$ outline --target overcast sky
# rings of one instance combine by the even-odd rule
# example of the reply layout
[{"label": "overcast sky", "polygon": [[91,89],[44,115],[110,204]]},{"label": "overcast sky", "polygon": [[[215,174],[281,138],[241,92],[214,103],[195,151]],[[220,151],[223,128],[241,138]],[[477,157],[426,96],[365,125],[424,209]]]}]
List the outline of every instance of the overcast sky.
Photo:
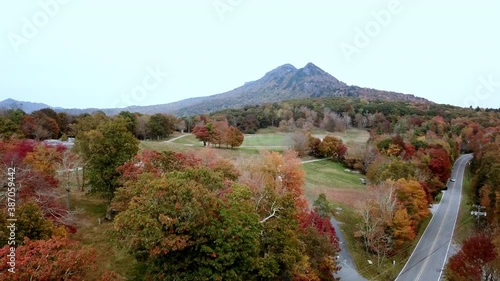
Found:
[{"label": "overcast sky", "polygon": [[147,105],[172,102],[190,97],[212,95],[230,90],[261,77],[268,71],[289,62],[299,69],[310,61],[347,84],[413,94],[436,102],[463,106],[500,107],[500,2],[493,0],[474,1],[386,0],[354,1],[326,0],[207,0],[199,1],[143,0],[139,1],[97,0],[41,0],[37,1],[2,1],[0,9],[0,100],[11,98],[23,101],[42,102],[50,105],[71,108]]}]

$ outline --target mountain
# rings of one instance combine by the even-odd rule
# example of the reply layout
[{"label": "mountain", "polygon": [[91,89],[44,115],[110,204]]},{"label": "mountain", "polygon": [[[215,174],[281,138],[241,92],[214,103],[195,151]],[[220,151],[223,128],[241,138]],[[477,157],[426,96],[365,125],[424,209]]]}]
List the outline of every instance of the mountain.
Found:
[{"label": "mountain", "polygon": [[30,113],[34,111],[39,110],[45,108],[54,108],[46,104],[41,103],[37,103],[22,101],[18,101],[10,98],[0,102],[0,109],[21,109],[25,112]]},{"label": "mountain", "polygon": [[[398,100],[411,102],[430,103],[428,100],[411,95],[347,85],[328,73],[324,71],[312,63],[308,63],[305,67],[298,69],[288,63],[268,72],[258,80],[246,83],[242,86],[227,92],[205,97],[191,98],[167,104],[148,106],[133,106],[125,108],[100,109],[107,114],[114,115],[124,110],[146,114],[163,113],[168,113],[180,116],[202,114],[208,113],[227,108],[235,108],[252,105],[279,102],[294,99],[329,97],[341,97],[364,98],[368,100]],[[38,104],[22,102],[22,109],[28,112],[50,106]],[[71,114],[90,113],[99,109],[67,109],[53,108],[57,111],[65,111]],[[0,109],[3,105],[7,100],[0,103]],[[9,103],[16,102],[10,99]]]}]

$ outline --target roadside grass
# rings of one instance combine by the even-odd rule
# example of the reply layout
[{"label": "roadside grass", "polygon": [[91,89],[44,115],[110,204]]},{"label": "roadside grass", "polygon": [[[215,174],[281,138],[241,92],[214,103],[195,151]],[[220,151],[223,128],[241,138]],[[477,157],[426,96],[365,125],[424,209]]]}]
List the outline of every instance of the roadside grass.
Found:
[{"label": "roadside grass", "polygon": [[439,204],[444,194],[443,191],[440,191],[437,195],[434,200],[434,204]]},{"label": "roadside grass", "polygon": [[[116,246],[120,243],[109,233],[112,229],[112,222],[104,220],[104,215],[106,211],[106,201],[94,196],[87,195],[83,192],[77,191],[73,191],[71,195],[72,210],[80,210],[77,214],[77,223],[78,231],[74,234],[69,235],[70,238],[80,242],[84,245],[93,246],[97,252],[96,263],[98,268],[95,272],[96,276],[91,276],[93,280],[99,280],[101,276],[97,276],[104,270],[112,270],[128,280],[140,280],[145,273],[140,263],[123,249]],[[101,224],[97,223],[99,218],[101,218]]]},{"label": "roadside grass", "polygon": [[472,235],[474,231],[475,222],[474,217],[470,215],[471,208],[474,203],[473,201],[474,195],[474,191],[471,186],[471,181],[472,175],[469,164],[467,166],[464,175],[462,195],[457,221],[457,225],[455,227],[454,235],[453,239],[455,243],[461,244],[464,240]]}]

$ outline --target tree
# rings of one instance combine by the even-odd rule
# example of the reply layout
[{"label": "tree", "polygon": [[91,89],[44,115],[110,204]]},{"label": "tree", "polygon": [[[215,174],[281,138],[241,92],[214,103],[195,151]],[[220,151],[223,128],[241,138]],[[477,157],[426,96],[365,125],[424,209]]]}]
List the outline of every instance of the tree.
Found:
[{"label": "tree", "polygon": [[347,147],[343,144],[343,142],[340,138],[333,136],[329,135],[324,138],[319,147],[319,150],[323,156],[338,160],[341,160],[347,151]]},{"label": "tree", "polygon": [[66,206],[69,210],[71,206],[70,203],[70,196],[71,188],[74,184],[74,179],[78,183],[80,179],[78,173],[80,161],[78,155],[74,153],[70,150],[66,150],[62,153],[61,158],[58,166],[59,170],[58,174],[60,179],[61,184],[66,191]]},{"label": "tree", "polygon": [[118,180],[119,174],[116,169],[137,154],[139,142],[127,129],[127,123],[121,116],[114,119],[100,124],[97,129],[81,133],[77,137],[75,143],[75,147],[83,159],[87,163],[89,182],[91,185],[91,192],[101,193],[110,203],[118,186]]},{"label": "tree", "polygon": [[361,215],[362,219],[358,226],[358,231],[355,232],[355,237],[363,238],[363,242],[366,252],[377,254],[377,266],[380,267],[384,261],[394,249],[394,244],[393,233],[389,231],[394,219],[395,212],[400,208],[395,197],[396,188],[393,182],[385,182],[378,186],[373,186],[371,192],[371,197],[364,202],[359,211]]},{"label": "tree", "polygon": [[94,272],[96,267],[96,249],[83,247],[79,243],[64,238],[56,237],[51,238],[53,239],[36,241],[27,239],[22,246],[17,247],[16,254],[15,273],[6,272],[11,267],[8,265],[10,249],[8,245],[0,249],[0,273],[0,280],[11,280],[15,281],[34,280],[87,280],[95,278]]},{"label": "tree", "polygon": [[204,146],[206,146],[210,139],[210,133],[206,125],[197,125],[193,128],[192,132],[198,140],[202,141]]},{"label": "tree", "polygon": [[448,152],[442,148],[430,148],[427,154],[431,156],[431,160],[429,163],[429,167],[433,173],[437,175],[442,183],[446,183],[449,178],[451,174],[451,170],[452,164]]},{"label": "tree", "polygon": [[218,145],[219,149],[221,147],[220,146],[227,143],[227,135],[229,130],[229,126],[228,125],[227,120],[220,120],[222,121],[217,121],[209,123],[207,126],[210,136],[210,143],[214,145]]},{"label": "tree", "polygon": [[159,140],[161,138],[167,137],[174,132],[175,128],[176,119],[173,115],[160,114],[156,114],[151,116],[148,124],[147,124],[151,137],[155,137]]},{"label": "tree", "polygon": [[136,116],[135,114],[128,111],[121,111],[118,115],[123,117],[127,122],[127,129],[132,133],[134,133],[135,132]]},{"label": "tree", "polygon": [[415,167],[410,163],[397,159],[398,160],[391,161],[388,165],[383,168],[382,172],[378,174],[378,180],[381,181],[391,179],[395,181],[401,179],[410,179],[414,178],[415,174]]},{"label": "tree", "polygon": [[400,248],[404,243],[408,241],[412,241],[416,236],[415,232],[411,224],[410,217],[405,209],[400,209],[395,212],[392,223],[391,228],[393,235],[394,240],[395,248]]},{"label": "tree", "polygon": [[231,126],[230,126],[228,130],[226,140],[227,138],[227,144],[232,148],[241,146],[244,140],[244,136],[242,132],[235,127]]},{"label": "tree", "polygon": [[186,121],[183,119],[177,119],[177,121],[175,125],[175,129],[178,131],[181,131],[179,132],[184,133],[184,129],[185,131],[187,127],[186,125]]},{"label": "tree", "polygon": [[42,211],[38,205],[32,202],[27,202],[20,206],[16,211],[17,218],[16,227],[16,245],[20,245],[24,242],[24,238],[28,238],[32,240],[45,240],[50,238],[54,232],[55,228],[51,221],[44,218]]},{"label": "tree", "polygon": [[311,155],[316,157],[320,157],[321,156],[320,147],[322,141],[321,140],[321,139],[315,137],[310,134],[308,136],[308,140],[309,146],[308,148],[310,152],[308,153]]},{"label": "tree", "polygon": [[321,216],[323,218],[328,218],[331,216],[334,209],[332,204],[329,202],[324,193],[321,193],[318,197],[314,202],[313,204],[315,212]]},{"label": "tree", "polygon": [[301,156],[308,155],[310,152],[310,135],[306,132],[302,130],[294,132],[291,136],[292,144],[292,149],[298,152],[298,155]]},{"label": "tree", "polygon": [[[338,269],[334,262],[333,257],[337,255],[340,250],[339,242],[335,230],[330,221],[329,217],[324,217],[314,211],[310,211],[306,216],[302,216],[300,225],[301,233],[300,237],[305,245],[305,253],[309,258],[310,265],[315,275],[319,277],[319,280],[335,280],[333,275]],[[309,278],[305,280],[312,280]]]},{"label": "tree", "polygon": [[412,221],[412,227],[415,228],[427,217],[430,215],[427,199],[425,192],[422,187],[417,181],[413,180],[399,179],[396,183],[397,189],[396,193],[399,202],[403,204],[406,210]]},{"label": "tree", "polygon": [[150,120],[150,116],[148,115],[137,115],[135,119],[134,128],[134,135],[139,139],[146,139],[150,134],[148,126],[148,124]]},{"label": "tree", "polygon": [[49,113],[50,117],[42,110],[33,112],[31,115],[25,115],[23,118],[22,129],[25,135],[29,138],[38,139],[36,140],[51,138],[59,138],[60,130],[59,126],[56,120],[58,117],[56,113],[51,110],[52,114]]},{"label": "tree", "polygon": [[253,279],[256,264],[255,260],[259,247],[260,226],[257,215],[251,204],[251,194],[248,189],[242,186],[233,186],[233,190],[224,192],[223,178],[218,174],[204,169],[166,174],[159,178],[150,178],[148,188],[143,189],[140,195],[133,198],[127,210],[117,216],[114,225],[114,229],[124,247],[139,259],[146,261],[149,275],[155,279],[168,280],[240,280]]},{"label": "tree", "polygon": [[466,281],[487,280],[485,281],[493,280],[486,271],[487,265],[497,257],[495,246],[492,242],[491,238],[483,233],[479,233],[465,240],[460,251],[455,255],[450,258],[447,267],[447,277],[451,280],[462,280]]}]

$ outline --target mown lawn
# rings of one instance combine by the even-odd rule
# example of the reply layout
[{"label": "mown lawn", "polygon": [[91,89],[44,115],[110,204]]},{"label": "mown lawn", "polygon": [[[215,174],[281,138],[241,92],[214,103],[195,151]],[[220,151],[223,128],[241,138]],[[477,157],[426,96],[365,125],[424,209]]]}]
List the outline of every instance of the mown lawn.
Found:
[{"label": "mown lawn", "polygon": [[291,140],[291,134],[283,133],[273,133],[269,134],[261,134],[245,135],[245,139],[241,147],[250,146],[258,146],[271,147],[282,146],[289,147],[291,143],[290,138]]},{"label": "mown lawn", "polygon": [[330,186],[334,188],[345,188],[364,189],[366,186],[362,184],[360,178],[365,178],[363,175],[345,171],[346,168],[340,163],[329,160],[322,161],[303,164],[303,168],[306,173],[306,181],[311,184],[318,185],[326,186]]}]

